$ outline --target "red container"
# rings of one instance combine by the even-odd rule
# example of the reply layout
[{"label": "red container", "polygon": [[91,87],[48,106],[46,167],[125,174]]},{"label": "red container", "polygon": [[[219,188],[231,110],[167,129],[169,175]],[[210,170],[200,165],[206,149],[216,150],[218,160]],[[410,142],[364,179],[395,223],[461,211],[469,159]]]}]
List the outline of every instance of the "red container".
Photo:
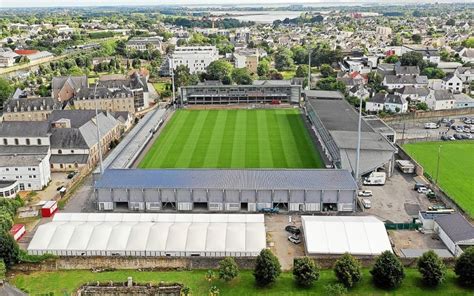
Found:
[{"label": "red container", "polygon": [[54,215],[58,208],[57,206],[57,202],[55,201],[49,201],[45,203],[41,209],[41,213],[42,217],[50,217]]},{"label": "red container", "polygon": [[24,224],[17,224],[13,225],[10,231],[10,233],[14,238],[17,241],[21,239],[26,233],[26,229]]}]

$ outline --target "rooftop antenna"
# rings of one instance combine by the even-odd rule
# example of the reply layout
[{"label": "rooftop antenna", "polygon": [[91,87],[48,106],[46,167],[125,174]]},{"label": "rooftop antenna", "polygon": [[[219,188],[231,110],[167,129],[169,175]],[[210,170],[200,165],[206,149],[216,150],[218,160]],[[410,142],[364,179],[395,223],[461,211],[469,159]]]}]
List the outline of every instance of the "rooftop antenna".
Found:
[{"label": "rooftop antenna", "polygon": [[98,81],[96,81],[94,89],[94,93],[93,95],[95,102],[95,112],[96,120],[97,136],[99,155],[99,159],[100,175],[104,174],[103,173],[103,164],[101,147],[101,143],[100,138],[101,140],[99,124],[98,111],[98,105],[96,97],[96,92],[98,84]]}]

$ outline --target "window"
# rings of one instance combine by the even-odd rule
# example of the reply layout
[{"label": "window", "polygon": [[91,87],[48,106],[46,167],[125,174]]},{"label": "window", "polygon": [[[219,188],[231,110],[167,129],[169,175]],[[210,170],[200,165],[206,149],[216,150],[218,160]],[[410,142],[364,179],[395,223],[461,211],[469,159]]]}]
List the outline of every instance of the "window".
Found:
[{"label": "window", "polygon": [[58,151],[58,154],[62,154],[62,150],[60,148]]},{"label": "window", "polygon": [[72,153],[70,154],[74,154],[74,150],[69,151]]},{"label": "window", "polygon": [[30,139],[27,138],[26,141],[26,145],[30,145]]},{"label": "window", "polygon": [[32,168],[32,171],[35,171],[36,169],[37,168]]},{"label": "window", "polygon": [[19,145],[19,141],[16,137],[14,140],[15,145]]},{"label": "window", "polygon": [[38,145],[42,145],[42,143],[41,139],[37,139],[37,143]]},{"label": "window", "polygon": [[6,145],[8,145],[8,141],[5,137],[3,140],[3,144]]}]

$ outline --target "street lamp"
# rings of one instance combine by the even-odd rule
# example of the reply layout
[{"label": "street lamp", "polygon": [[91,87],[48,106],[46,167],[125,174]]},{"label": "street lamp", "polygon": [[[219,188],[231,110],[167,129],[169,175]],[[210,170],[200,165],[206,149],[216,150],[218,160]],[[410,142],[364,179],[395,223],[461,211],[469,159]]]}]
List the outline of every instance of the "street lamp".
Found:
[{"label": "street lamp", "polygon": [[172,82],[172,94],[173,104],[177,103],[174,101],[176,100],[175,95],[175,82],[174,65],[172,57],[171,59],[170,57],[169,62],[170,67]]},{"label": "street lamp", "polygon": [[311,60],[312,50],[313,49],[309,48],[308,53],[308,81],[307,90],[310,90],[311,88]]},{"label": "street lamp", "polygon": [[362,111],[362,96],[360,96],[359,110],[358,127],[357,149],[356,152],[356,165],[355,178],[357,183],[359,183],[360,160],[361,140],[361,131]]}]

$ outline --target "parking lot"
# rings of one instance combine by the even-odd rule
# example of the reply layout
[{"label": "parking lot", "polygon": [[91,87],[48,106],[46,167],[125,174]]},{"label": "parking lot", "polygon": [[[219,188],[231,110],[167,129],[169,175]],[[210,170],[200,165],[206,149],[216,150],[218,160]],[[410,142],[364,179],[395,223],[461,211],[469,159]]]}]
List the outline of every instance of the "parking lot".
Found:
[{"label": "parking lot", "polygon": [[[459,140],[463,137],[467,139],[472,137],[474,140],[474,127],[473,116],[468,116],[467,118],[472,120],[464,122],[462,117],[454,118],[449,118],[429,119],[416,121],[394,122],[387,123],[397,132],[397,139],[401,140],[424,139],[433,141],[436,140],[441,140],[442,136],[446,136],[449,137],[458,134],[458,139],[450,139],[453,140]],[[434,123],[439,125],[439,128],[426,129],[424,125],[429,123]],[[457,130],[451,126],[459,127]]]},{"label": "parking lot", "polygon": [[[302,234],[300,235],[301,239],[301,243],[296,245],[287,240],[291,234],[284,230],[287,225],[293,225],[301,229],[301,220],[300,216],[292,215],[285,215],[281,214],[275,215],[271,214],[269,215],[265,215],[265,225],[267,233],[267,244],[278,258],[283,270],[290,270],[293,266],[293,258],[296,257],[304,256],[304,239]],[[289,223],[289,217],[291,217],[291,223]]]},{"label": "parking lot", "polygon": [[364,214],[370,214],[378,217],[383,221],[389,221],[399,223],[411,222],[413,217],[417,217],[419,210],[425,210],[434,204],[427,198],[425,194],[421,194],[413,189],[416,182],[413,174],[403,174],[396,168],[393,176],[386,181],[385,185],[381,186],[364,186],[363,190],[371,190],[373,195],[369,199],[371,202],[371,209],[364,209]]}]

